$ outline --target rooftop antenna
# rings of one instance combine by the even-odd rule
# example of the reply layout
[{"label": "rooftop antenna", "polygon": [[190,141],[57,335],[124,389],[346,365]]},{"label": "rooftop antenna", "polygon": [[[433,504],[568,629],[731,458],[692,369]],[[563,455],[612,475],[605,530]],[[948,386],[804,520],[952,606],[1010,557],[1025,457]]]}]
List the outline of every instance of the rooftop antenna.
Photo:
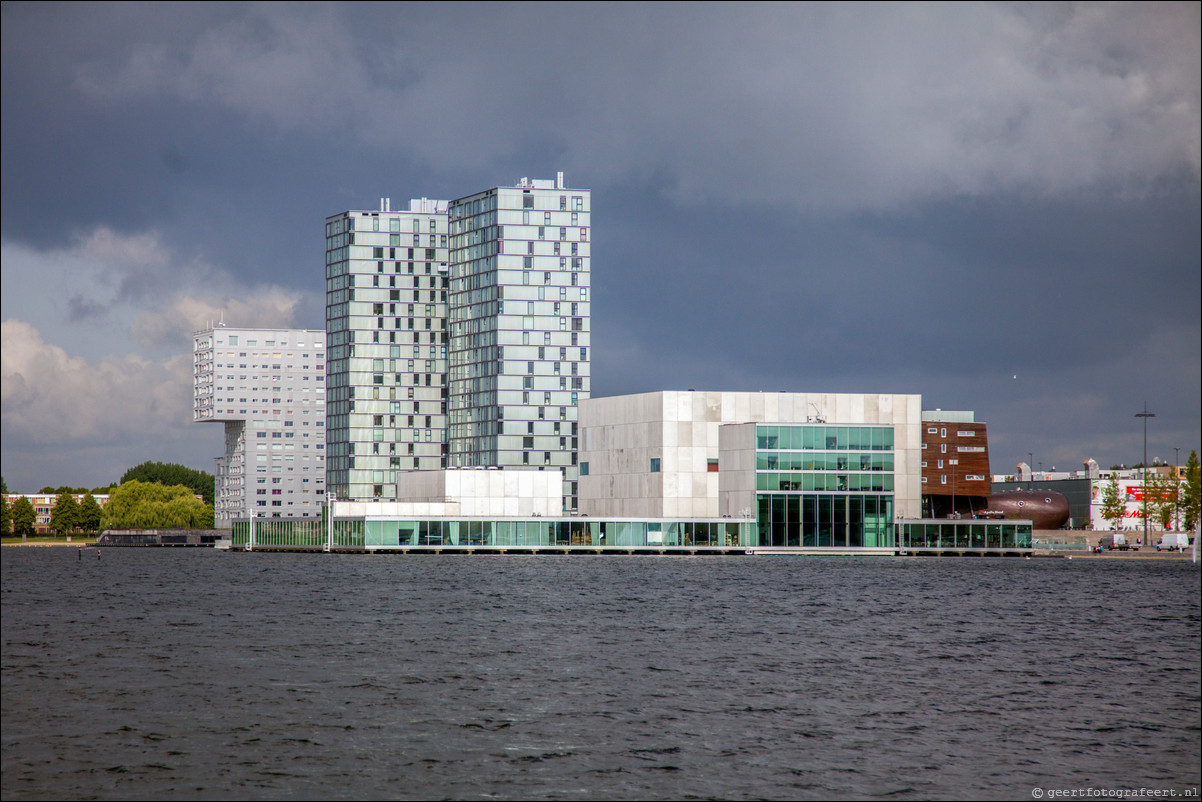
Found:
[{"label": "rooftop antenna", "polygon": [[219,326],[224,327],[225,327],[224,320],[224,314],[223,310],[220,314],[220,319]]}]

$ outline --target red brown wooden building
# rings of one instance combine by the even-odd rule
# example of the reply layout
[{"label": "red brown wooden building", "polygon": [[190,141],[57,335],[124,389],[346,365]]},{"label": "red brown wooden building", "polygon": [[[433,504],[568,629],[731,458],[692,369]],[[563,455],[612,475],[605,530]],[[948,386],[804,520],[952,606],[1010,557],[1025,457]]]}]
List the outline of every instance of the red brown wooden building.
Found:
[{"label": "red brown wooden building", "polygon": [[922,438],[922,488],[924,516],[945,517],[954,511],[968,516],[987,507],[986,501],[991,492],[991,477],[986,424],[975,421],[973,411],[923,411]]}]

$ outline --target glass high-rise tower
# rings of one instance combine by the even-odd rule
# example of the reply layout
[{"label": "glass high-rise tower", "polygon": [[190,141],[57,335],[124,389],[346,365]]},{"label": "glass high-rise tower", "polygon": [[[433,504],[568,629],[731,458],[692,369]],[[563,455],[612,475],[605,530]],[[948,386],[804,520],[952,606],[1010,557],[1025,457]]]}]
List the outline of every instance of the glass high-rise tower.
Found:
[{"label": "glass high-rise tower", "polygon": [[514,187],[495,187],[449,203],[448,390],[449,465],[563,470],[565,475],[565,512],[577,510],[578,403],[590,394],[590,235],[591,191],[566,188],[561,172],[555,180],[523,180]]},{"label": "glass high-rise tower", "polygon": [[438,469],[446,466],[448,237],[446,200],[412,199],[407,211],[392,211],[388,199],[382,199],[379,211],[346,211],[326,219],[327,341],[327,489],[339,499],[395,499],[397,472]]}]

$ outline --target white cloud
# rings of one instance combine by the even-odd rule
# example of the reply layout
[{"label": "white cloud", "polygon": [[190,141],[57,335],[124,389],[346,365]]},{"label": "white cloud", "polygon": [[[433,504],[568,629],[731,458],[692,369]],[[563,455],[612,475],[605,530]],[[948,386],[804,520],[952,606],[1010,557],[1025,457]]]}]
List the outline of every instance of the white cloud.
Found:
[{"label": "white cloud", "polygon": [[251,298],[235,298],[211,296],[195,297],[172,296],[166,304],[152,311],[143,312],[134,323],[131,332],[135,341],[147,345],[184,342],[194,332],[219,321],[234,322],[257,328],[288,328],[293,327],[297,306],[301,298],[300,293],[276,287],[260,288]]},{"label": "white cloud", "polygon": [[126,468],[148,459],[180,462],[211,471],[211,454],[220,451],[219,427],[199,426],[192,422],[192,386],[191,333],[221,319],[234,326],[292,327],[304,294],[272,285],[247,286],[225,271],[198,259],[183,259],[155,232],[127,235],[99,227],[64,248],[41,252],[9,241],[0,244],[3,257],[2,422],[5,474],[17,486],[29,488],[50,484],[98,484],[116,479]]},{"label": "white cloud", "polygon": [[128,98],[162,94],[229,107],[292,131],[355,135],[374,145],[405,148],[439,169],[491,169],[532,145],[554,153],[560,167],[592,176],[655,177],[680,202],[706,201],[787,203],[810,209],[882,209],[921,199],[1015,191],[1054,196],[1088,190],[1144,192],[1166,176],[1200,177],[1199,7],[1195,3],[1092,5],[622,5],[526,9],[509,5],[476,6],[470,14],[451,16],[406,5],[374,16],[370,33],[354,27],[355,16],[324,7],[240,6],[239,17],[198,33],[182,45],[141,44],[116,63],[92,63],[79,71],[79,84],[97,97]]},{"label": "white cloud", "polygon": [[70,355],[64,349],[46,342],[38,330],[26,322],[9,318],[0,325],[0,400],[4,414],[0,423],[5,477],[12,487],[28,492],[44,485],[100,486],[117,480],[127,468],[148,460],[177,462],[211,472],[213,456],[221,452],[221,428],[192,422],[192,383],[190,351],[159,359],[144,359],[132,354],[122,357],[107,356],[91,359]]},{"label": "white cloud", "polygon": [[65,349],[46,343],[37,329],[23,321],[11,319],[2,323],[2,370],[0,380],[5,448],[33,443],[42,448],[120,442],[131,438],[139,440],[164,436],[191,423],[191,366],[190,351],[154,362],[132,355],[121,357],[106,357],[95,361],[69,356]]}]

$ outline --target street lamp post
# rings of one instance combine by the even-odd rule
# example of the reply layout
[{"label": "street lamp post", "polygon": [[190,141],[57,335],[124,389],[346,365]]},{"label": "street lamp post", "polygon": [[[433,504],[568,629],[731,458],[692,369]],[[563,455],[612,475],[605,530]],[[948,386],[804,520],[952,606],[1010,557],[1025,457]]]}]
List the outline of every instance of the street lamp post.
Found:
[{"label": "street lamp post", "polygon": [[1144,529],[1143,546],[1148,547],[1148,536],[1147,500],[1148,494],[1148,490],[1146,478],[1147,464],[1147,419],[1156,415],[1147,411],[1145,400],[1144,408],[1141,413],[1136,413],[1134,417],[1143,419],[1144,438],[1143,465],[1141,469],[1142,488],[1143,508],[1142,513]]},{"label": "street lamp post", "polygon": [[1180,483],[1179,470],[1179,457],[1180,447],[1174,447],[1175,454],[1173,478],[1174,500],[1174,531],[1178,531],[1178,520],[1179,498]]}]

